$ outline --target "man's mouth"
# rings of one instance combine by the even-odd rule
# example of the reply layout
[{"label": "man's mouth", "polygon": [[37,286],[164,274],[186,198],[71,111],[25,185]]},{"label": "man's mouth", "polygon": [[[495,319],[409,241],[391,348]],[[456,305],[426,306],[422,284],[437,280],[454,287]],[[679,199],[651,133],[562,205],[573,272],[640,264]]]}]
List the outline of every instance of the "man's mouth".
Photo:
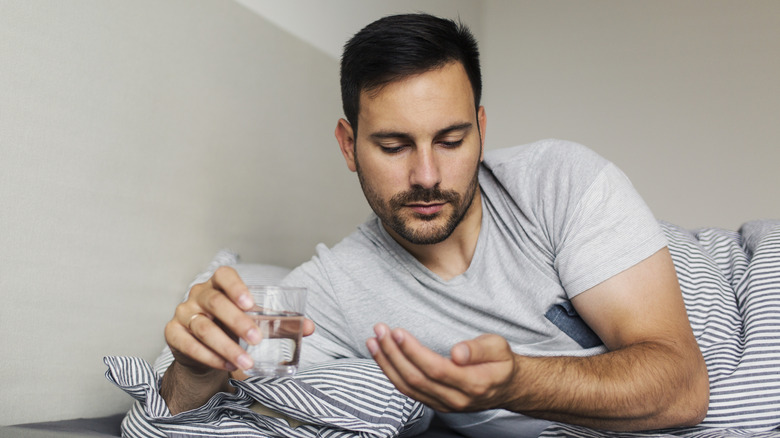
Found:
[{"label": "man's mouth", "polygon": [[435,203],[427,204],[419,203],[407,204],[408,209],[409,208],[417,214],[427,216],[439,213],[443,209],[446,204],[444,201],[439,203]]}]

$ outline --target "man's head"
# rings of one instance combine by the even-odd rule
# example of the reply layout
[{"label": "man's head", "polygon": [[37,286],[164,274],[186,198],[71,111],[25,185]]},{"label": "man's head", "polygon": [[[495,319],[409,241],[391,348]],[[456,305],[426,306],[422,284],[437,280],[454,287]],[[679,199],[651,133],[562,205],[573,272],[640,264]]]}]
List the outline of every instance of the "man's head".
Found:
[{"label": "man's head", "polygon": [[345,46],[341,62],[341,87],[343,110],[353,130],[357,131],[361,92],[373,92],[387,84],[409,76],[432,70],[454,61],[461,63],[470,81],[474,98],[474,110],[479,107],[482,87],[477,42],[467,27],[449,20],[425,14],[405,14],[385,17],[370,24],[357,33]]},{"label": "man's head", "polygon": [[[483,108],[479,106],[479,70],[475,43],[468,31],[452,22],[425,15],[407,15],[385,18],[367,27],[348,43],[342,65],[342,84],[345,95],[356,100],[351,104],[344,100],[349,121],[341,119],[337,125],[336,135],[349,169],[357,172],[366,199],[385,227],[398,240],[417,245],[436,244],[449,238],[464,220],[479,219],[478,185],[477,174],[482,155],[486,120]],[[469,56],[464,56],[449,37],[467,41]],[[476,227],[465,227],[472,231],[479,228],[478,221]]]}]

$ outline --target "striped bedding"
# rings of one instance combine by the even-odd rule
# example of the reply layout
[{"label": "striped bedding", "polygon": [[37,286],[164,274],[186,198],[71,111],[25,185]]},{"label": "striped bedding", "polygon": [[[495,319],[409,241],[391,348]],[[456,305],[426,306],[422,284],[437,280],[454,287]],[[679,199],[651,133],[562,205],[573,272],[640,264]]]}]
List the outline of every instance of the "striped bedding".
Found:
[{"label": "striped bedding", "polygon": [[641,437],[649,436],[724,437],[780,437],[780,366],[780,221],[757,221],[745,223],[737,232],[709,228],[691,232],[668,223],[662,223],[677,272],[690,322],[707,365],[710,381],[710,408],[704,421],[698,427],[651,433],[607,433],[569,425],[556,424],[548,428],[541,436],[548,437]]},{"label": "striped bedding", "polygon": [[[692,232],[667,223],[660,223],[668,239],[692,327],[707,364],[711,385],[710,408],[705,420],[695,428],[637,433],[614,433],[555,423],[542,432],[542,437],[767,437],[780,435],[780,221],[747,222],[738,232],[715,229],[705,229]],[[158,392],[160,376],[170,363],[170,354],[166,351],[153,367],[138,358],[106,357],[107,378],[138,400],[123,422],[123,435],[131,437],[165,437],[225,436],[238,437],[357,437],[412,436],[426,427],[429,420],[426,408],[396,391],[371,360],[342,360],[301,371],[296,379],[255,378],[235,383],[238,389],[235,394],[218,393],[202,408],[171,416]],[[283,271],[256,270],[249,265],[237,265],[236,254],[220,251],[205,274],[195,282],[204,281],[218,265],[234,265],[248,282],[264,282],[263,275],[283,276]],[[255,400],[304,424],[294,428],[287,419],[259,415],[250,408]]]},{"label": "striped bedding", "polygon": [[[163,437],[287,437],[296,438],[393,437],[403,433],[412,434],[425,429],[430,418],[425,407],[401,394],[387,380],[373,361],[354,359],[339,360],[303,370],[294,378],[284,377],[252,377],[244,381],[231,381],[236,388],[235,394],[218,393],[200,408],[172,416],[159,392],[160,377],[149,364],[139,358],[108,357],[104,360],[108,368],[106,377],[137,400],[122,423],[122,436],[138,438]],[[256,409],[256,403],[283,415],[274,417]]]}]

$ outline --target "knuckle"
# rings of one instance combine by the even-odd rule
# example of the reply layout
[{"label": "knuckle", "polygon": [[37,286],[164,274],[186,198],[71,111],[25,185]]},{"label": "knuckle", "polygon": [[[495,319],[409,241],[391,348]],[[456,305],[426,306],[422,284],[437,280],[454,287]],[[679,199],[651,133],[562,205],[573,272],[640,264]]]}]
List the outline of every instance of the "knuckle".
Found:
[{"label": "knuckle", "polygon": [[489,390],[489,386],[483,383],[475,383],[469,388],[468,393],[475,397],[482,397],[487,394]]},{"label": "knuckle", "polygon": [[204,305],[209,309],[214,309],[221,303],[223,298],[222,294],[217,291],[212,290],[212,292],[206,295],[204,299],[205,300]]},{"label": "knuckle", "polygon": [[229,278],[235,275],[236,271],[232,267],[226,266],[219,266],[215,271],[212,277],[216,280],[219,281]]},{"label": "knuckle", "polygon": [[181,318],[186,317],[193,312],[191,308],[192,307],[192,303],[188,302],[185,301],[177,305],[174,312],[175,317]]},{"label": "knuckle", "polygon": [[164,330],[164,336],[167,343],[170,344],[175,337],[175,326],[177,323],[173,320],[171,320],[165,325]]},{"label": "knuckle", "polygon": [[194,360],[198,362],[202,362],[198,357],[198,352],[199,350],[196,343],[188,343],[179,348],[177,350],[187,357]]},{"label": "knuckle", "polygon": [[429,377],[434,380],[440,380],[445,377],[446,374],[442,367],[438,367],[431,369],[428,373]]},{"label": "knuckle", "polygon": [[196,300],[198,296],[208,289],[210,289],[210,285],[207,283],[198,283],[191,287],[187,296],[187,301],[192,300]]},{"label": "knuckle", "polygon": [[413,373],[408,376],[405,379],[408,385],[408,386],[416,388],[422,387],[426,382],[426,380],[421,374],[417,373]]},{"label": "knuckle", "polygon": [[453,411],[462,411],[469,407],[469,403],[467,399],[462,397],[456,397],[456,398],[449,400],[447,404]]},{"label": "knuckle", "polygon": [[508,345],[506,341],[503,337],[496,334],[485,334],[483,338],[483,339],[488,345],[495,346],[499,346],[503,347],[504,345]]}]

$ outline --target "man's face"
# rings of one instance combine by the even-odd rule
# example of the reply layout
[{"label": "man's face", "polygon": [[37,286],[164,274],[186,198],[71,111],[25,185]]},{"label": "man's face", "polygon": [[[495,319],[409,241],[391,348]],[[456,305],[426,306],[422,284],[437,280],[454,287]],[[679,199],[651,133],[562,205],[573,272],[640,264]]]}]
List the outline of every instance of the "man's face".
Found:
[{"label": "man's face", "polygon": [[[351,137],[351,128],[343,119],[337,128],[337,138],[341,128],[343,136],[339,140],[350,170],[357,171],[364,193],[371,207],[391,234],[414,244],[432,244],[441,242],[449,237],[469,211],[478,189],[477,170],[482,157],[482,141],[480,130],[484,131],[484,111],[480,106],[479,115],[475,112],[473,93],[467,75],[460,63],[451,63],[441,68],[393,82],[378,90],[361,93],[357,138]],[[350,141],[342,141],[343,137],[355,139],[350,148]]]}]

